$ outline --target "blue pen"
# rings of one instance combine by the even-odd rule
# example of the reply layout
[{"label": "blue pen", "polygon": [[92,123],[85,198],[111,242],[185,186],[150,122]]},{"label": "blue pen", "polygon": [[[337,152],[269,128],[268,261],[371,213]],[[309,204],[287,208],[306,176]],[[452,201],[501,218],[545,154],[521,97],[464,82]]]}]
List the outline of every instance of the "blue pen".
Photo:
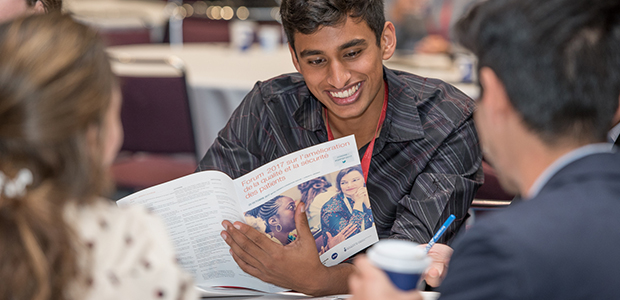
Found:
[{"label": "blue pen", "polygon": [[450,225],[455,219],[455,217],[452,213],[428,243],[427,248],[426,246],[425,250],[427,253],[431,248],[438,240],[444,233]]}]

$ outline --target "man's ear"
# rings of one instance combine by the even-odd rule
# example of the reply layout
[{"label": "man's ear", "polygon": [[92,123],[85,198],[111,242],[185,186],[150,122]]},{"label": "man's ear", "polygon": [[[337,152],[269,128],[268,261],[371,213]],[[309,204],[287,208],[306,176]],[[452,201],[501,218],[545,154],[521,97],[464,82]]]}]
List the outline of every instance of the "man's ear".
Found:
[{"label": "man's ear", "polygon": [[384,26],[381,38],[381,42],[382,58],[384,60],[391,58],[395,51],[397,41],[396,39],[395,28],[392,22],[387,21]]},{"label": "man's ear", "polygon": [[612,124],[612,127],[620,123],[620,96],[618,100],[619,104],[618,107],[614,116]]},{"label": "man's ear", "polygon": [[33,9],[34,13],[38,14],[42,14],[45,13],[45,8],[42,1],[41,0],[37,0],[39,1],[36,1],[34,6]]},{"label": "man's ear", "polygon": [[484,101],[485,109],[493,116],[504,118],[508,117],[508,115],[516,112],[510,101],[503,83],[492,69],[488,67],[482,67],[479,73],[480,77],[480,82],[483,89],[483,94],[480,101]]},{"label": "man's ear", "polygon": [[300,68],[300,67],[297,56],[295,51],[292,47],[289,41],[288,46],[291,56],[293,63],[297,71],[301,73]]}]

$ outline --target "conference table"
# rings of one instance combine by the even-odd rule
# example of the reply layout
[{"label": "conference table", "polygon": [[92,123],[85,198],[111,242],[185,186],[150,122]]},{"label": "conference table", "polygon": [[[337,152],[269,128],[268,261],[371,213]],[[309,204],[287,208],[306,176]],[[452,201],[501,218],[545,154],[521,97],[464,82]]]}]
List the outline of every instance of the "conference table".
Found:
[{"label": "conference table", "polygon": [[[257,45],[245,51],[234,49],[227,44],[198,43],[179,45],[159,44],[140,44],[108,47],[108,52],[113,56],[140,59],[176,58],[184,62],[188,85],[198,156],[202,156],[212,143],[234,110],[257,82],[268,79],[281,74],[295,72],[288,48],[283,45],[271,51],[264,50]],[[453,84],[471,97],[476,98],[479,92],[477,85],[469,83],[460,83],[460,72],[446,56],[421,56],[398,56],[385,62],[386,67],[407,71],[426,77],[440,78]],[[159,71],[151,69],[147,71],[117,62],[112,62],[113,70],[119,75],[148,75]]]},{"label": "conference table", "polygon": [[[313,297],[298,293],[290,292],[282,292],[284,293],[267,294],[259,296],[251,296],[217,297],[203,297],[203,299],[214,299],[229,300],[233,299],[238,300],[242,299],[244,300],[248,299],[257,300],[288,300],[299,299],[332,300],[337,300],[346,299],[351,297],[351,295],[338,295],[318,297]],[[437,292],[422,291],[421,293],[424,300],[436,300],[439,298],[440,294]]]}]

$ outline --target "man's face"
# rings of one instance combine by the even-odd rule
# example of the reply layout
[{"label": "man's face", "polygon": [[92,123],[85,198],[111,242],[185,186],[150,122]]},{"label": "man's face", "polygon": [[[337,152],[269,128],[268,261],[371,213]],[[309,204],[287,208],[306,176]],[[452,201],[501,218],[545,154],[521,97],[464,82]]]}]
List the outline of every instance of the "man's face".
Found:
[{"label": "man's face", "polygon": [[[327,26],[319,28],[315,33],[307,35],[295,32],[295,49],[296,53],[292,53],[294,64],[298,71],[302,74],[309,89],[312,93],[330,111],[330,116],[343,120],[363,118],[364,114],[373,103],[379,103],[379,110],[383,97],[383,78],[382,59],[388,59],[394,51],[387,50],[383,42],[381,47],[377,46],[375,35],[365,21],[348,18],[345,22],[333,27]],[[384,36],[386,31],[393,33],[393,25],[386,23],[388,30],[384,29]]]},{"label": "man's face", "polygon": [[499,97],[506,97],[505,92],[498,93],[500,81],[491,73],[490,69],[485,68],[480,73],[480,80],[483,87],[481,97],[476,104],[476,110],[474,114],[474,120],[484,157],[494,168],[502,188],[510,193],[519,194],[518,186],[514,180],[510,175],[510,170],[515,168],[513,166],[514,161],[513,148],[510,143],[513,136],[504,122],[505,118],[501,116],[497,116],[498,111],[496,102]]}]

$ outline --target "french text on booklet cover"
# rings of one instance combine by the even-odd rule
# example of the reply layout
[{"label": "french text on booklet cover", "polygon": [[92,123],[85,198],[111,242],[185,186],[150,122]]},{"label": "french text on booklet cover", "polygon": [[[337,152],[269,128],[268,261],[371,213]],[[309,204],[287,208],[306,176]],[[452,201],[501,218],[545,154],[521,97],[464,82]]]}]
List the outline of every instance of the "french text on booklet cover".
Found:
[{"label": "french text on booklet cover", "polygon": [[229,252],[229,247],[220,236],[222,220],[245,222],[263,233],[276,244],[286,245],[296,240],[297,234],[294,219],[295,208],[301,202],[306,203],[306,213],[321,261],[326,266],[336,265],[361,250],[377,242],[378,238],[354,136],[352,135],[303,149],[274,160],[234,180],[220,171],[202,171],[140,191],[117,201],[119,206],[139,204],[149,207],[164,220],[174,244],[181,265],[194,276],[197,287],[205,291],[205,295],[244,294],[243,289],[224,289],[220,287],[236,287],[266,292],[280,292],[282,288],[266,283],[242,271],[234,261]]}]

